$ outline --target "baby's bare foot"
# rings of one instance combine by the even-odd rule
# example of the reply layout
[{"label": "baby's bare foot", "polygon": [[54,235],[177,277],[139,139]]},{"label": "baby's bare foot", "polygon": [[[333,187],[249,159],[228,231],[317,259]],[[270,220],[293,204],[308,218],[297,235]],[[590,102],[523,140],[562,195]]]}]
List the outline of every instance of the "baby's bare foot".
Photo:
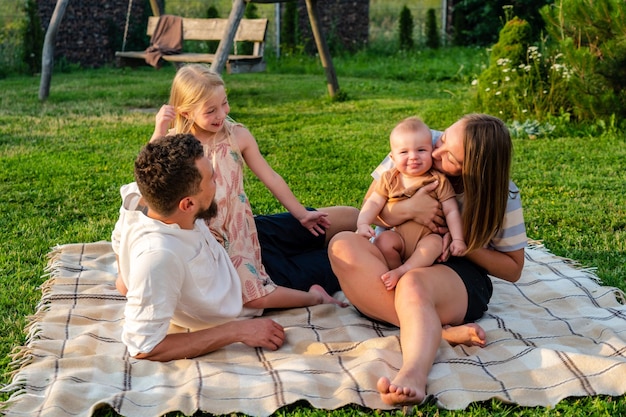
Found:
[{"label": "baby's bare foot", "polygon": [[401,277],[403,273],[401,273],[398,269],[394,269],[385,273],[381,276],[381,280],[382,280],[385,287],[388,291],[393,290]]}]

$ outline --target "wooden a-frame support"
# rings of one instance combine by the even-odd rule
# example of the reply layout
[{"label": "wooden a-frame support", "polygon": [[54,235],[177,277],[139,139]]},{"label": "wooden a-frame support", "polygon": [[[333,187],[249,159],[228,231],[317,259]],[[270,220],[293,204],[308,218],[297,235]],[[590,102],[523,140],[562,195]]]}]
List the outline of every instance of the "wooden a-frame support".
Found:
[{"label": "wooden a-frame support", "polygon": [[[40,100],[46,100],[49,94],[50,83],[54,60],[54,47],[58,30],[68,4],[70,0],[57,0],[44,41],[42,56],[42,68],[39,95]],[[335,98],[339,92],[339,87],[335,71],[327,44],[319,25],[319,13],[316,0],[306,0],[307,11],[321,62],[326,74],[328,91],[331,98]],[[234,0],[229,17],[227,34],[220,42],[216,54],[216,59],[211,67],[214,72],[221,74],[225,67],[229,52],[233,45],[236,32],[245,10],[246,0]],[[153,15],[160,16],[161,11],[157,0],[150,0]],[[278,3],[282,1],[260,0],[247,0],[251,2],[264,3]]]}]

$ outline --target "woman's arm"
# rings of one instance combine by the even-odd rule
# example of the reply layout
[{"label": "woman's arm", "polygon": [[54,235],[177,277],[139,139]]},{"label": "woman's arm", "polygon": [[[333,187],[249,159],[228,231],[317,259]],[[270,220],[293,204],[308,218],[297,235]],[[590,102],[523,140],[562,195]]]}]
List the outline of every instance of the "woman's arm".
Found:
[{"label": "woman's arm", "polygon": [[[429,193],[437,188],[439,182],[434,182],[421,188],[410,198],[395,203],[391,205],[386,204],[379,215],[380,225],[387,227],[391,227],[396,226],[408,220],[413,220],[428,227],[431,231],[442,234],[445,230],[440,229],[446,225],[441,205],[437,200],[431,197]],[[375,185],[376,180],[370,186],[371,191]]]},{"label": "woman's arm", "polygon": [[510,282],[515,282],[520,279],[524,263],[524,248],[509,252],[500,252],[496,250],[482,248],[473,251],[467,254],[466,258],[485,269],[489,274]]}]

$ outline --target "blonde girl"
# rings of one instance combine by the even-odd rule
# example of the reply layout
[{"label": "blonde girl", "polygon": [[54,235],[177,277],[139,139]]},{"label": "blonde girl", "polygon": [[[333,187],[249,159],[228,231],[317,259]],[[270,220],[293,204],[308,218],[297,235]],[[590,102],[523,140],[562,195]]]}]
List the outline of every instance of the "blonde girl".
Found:
[{"label": "blonde girl", "polygon": [[[272,169],[260,152],[257,142],[248,129],[228,117],[230,109],[224,82],[220,76],[210,71],[208,65],[190,64],[179,69],[172,83],[169,104],[162,106],[157,115],[153,138],[175,133],[191,133],[204,145],[206,155],[212,160],[216,174],[218,215],[208,223],[213,234],[226,249],[242,280],[246,306],[254,308],[281,308],[305,306],[323,303],[343,304],[329,295],[338,290],[339,286],[328,261],[326,245],[332,236],[342,230],[354,230],[358,209],[351,207],[329,207],[318,211],[305,208],[294,195],[282,177]],[[243,170],[244,162],[289,212],[266,216],[253,216],[243,185]]]}]

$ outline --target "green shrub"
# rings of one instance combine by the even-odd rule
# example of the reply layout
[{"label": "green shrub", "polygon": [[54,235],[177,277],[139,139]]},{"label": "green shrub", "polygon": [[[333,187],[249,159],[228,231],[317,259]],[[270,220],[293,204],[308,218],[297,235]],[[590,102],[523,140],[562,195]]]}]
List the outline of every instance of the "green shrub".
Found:
[{"label": "green shrub", "polygon": [[[214,53],[217,49],[219,46],[219,41],[215,40],[213,41],[205,41],[206,43],[206,51],[210,53]],[[216,6],[212,5],[207,9],[207,12],[206,17],[209,18],[219,18],[219,12]]]},{"label": "green shrub", "polygon": [[[254,42],[239,42],[235,44],[235,53],[243,55],[252,55],[254,48]],[[244,18],[249,19],[254,19],[259,18],[257,5],[253,3],[247,3],[244,13]]]},{"label": "green shrub", "polygon": [[437,27],[437,23],[435,10],[431,8],[427,10],[426,23],[426,47],[437,49],[440,45],[440,39]]},{"label": "green shrub", "polygon": [[212,5],[208,7],[206,15],[207,18],[219,18],[219,12],[216,6],[214,5]]},{"label": "green shrub", "polygon": [[23,25],[22,21],[17,20],[8,23],[4,27],[0,27],[0,78],[3,78],[12,73],[22,73],[26,72],[22,54],[23,46],[22,41]]},{"label": "green shrub", "polygon": [[514,18],[506,23],[500,34],[499,41],[493,47],[488,68],[482,72],[474,83],[477,87],[476,92],[477,105],[481,111],[497,115],[506,120],[522,120],[532,119],[543,122],[571,110],[567,94],[571,73],[567,65],[562,64],[562,54],[551,54],[543,43],[539,46],[531,45],[530,27],[525,20]]},{"label": "green shrub", "polygon": [[280,38],[281,40],[281,49],[283,49],[285,53],[292,54],[297,52],[299,43],[298,18],[297,1],[289,1],[285,3],[282,19]]},{"label": "green shrub", "polygon": [[26,20],[23,26],[23,60],[26,65],[27,71],[32,75],[41,71],[42,50],[44,39],[44,35],[38,11],[37,2],[34,0],[27,0],[24,6],[25,18]]},{"label": "green shrub", "polygon": [[577,119],[592,121],[599,119],[607,120],[612,115],[617,115],[620,120],[626,116],[626,2],[622,0],[560,0],[553,6],[545,7],[540,11],[546,22],[546,27],[551,36],[555,39],[573,73],[568,97],[574,103],[573,112]]},{"label": "green shrub", "polygon": [[414,45],[413,36],[413,32],[414,26],[413,17],[409,8],[405,5],[402,9],[399,18],[399,48],[402,50],[408,50],[412,49]]},{"label": "green shrub", "polygon": [[497,41],[498,33],[509,19],[506,18],[506,9],[510,8],[513,14],[528,22],[531,29],[531,37],[534,43],[539,40],[544,28],[544,23],[539,13],[539,9],[545,5],[553,2],[554,0],[460,0],[454,4],[453,20],[454,24],[453,43],[457,45],[473,45],[488,46]]}]

